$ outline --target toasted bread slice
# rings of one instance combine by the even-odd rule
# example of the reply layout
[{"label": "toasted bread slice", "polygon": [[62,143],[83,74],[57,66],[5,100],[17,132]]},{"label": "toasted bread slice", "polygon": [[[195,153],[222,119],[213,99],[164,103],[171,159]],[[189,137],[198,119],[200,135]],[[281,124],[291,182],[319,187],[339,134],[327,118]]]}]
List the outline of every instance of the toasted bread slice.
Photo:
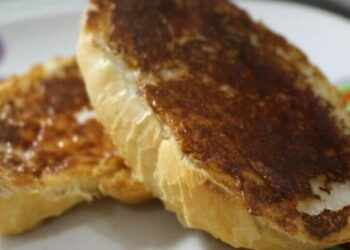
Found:
[{"label": "toasted bread slice", "polygon": [[78,59],[90,98],[100,121],[114,140],[120,154],[132,169],[137,179],[144,182],[165,204],[167,208],[175,212],[185,226],[204,230],[233,246],[257,249],[321,249],[350,240],[349,216],[350,212],[350,154],[350,119],[344,108],[345,102],[320,71],[312,65],[301,51],[260,23],[254,22],[246,12],[224,0],[92,0],[82,25],[78,53]]},{"label": "toasted bread slice", "polygon": [[150,198],[150,193],[143,184],[131,178],[129,168],[125,166],[108,137],[104,133],[102,127],[94,118],[77,65],[74,59],[55,59],[44,65],[39,65],[30,70],[27,74],[10,78],[0,85],[0,234],[17,234],[29,229],[48,217],[59,215],[72,206],[83,201],[90,201],[94,198],[101,195],[110,196],[127,203],[136,203],[144,201]]}]

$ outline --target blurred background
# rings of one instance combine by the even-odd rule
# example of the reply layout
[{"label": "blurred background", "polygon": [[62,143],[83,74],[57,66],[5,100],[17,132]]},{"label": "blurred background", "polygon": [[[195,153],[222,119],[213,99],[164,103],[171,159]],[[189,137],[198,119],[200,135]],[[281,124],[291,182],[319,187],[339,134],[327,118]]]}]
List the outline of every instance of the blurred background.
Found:
[{"label": "blurred background", "polygon": [[286,1],[297,2],[315,6],[335,12],[344,16],[348,18],[350,18],[350,0],[275,0],[278,1]]},{"label": "blurred background", "polygon": [[[350,19],[350,0],[245,0],[248,1],[285,1],[296,2],[314,6],[324,9],[332,11],[337,13]],[[31,3],[32,7],[34,2],[34,4],[38,4],[40,9],[40,5],[59,5],[69,1],[71,5],[74,1],[77,5],[78,3],[87,2],[87,0],[29,0],[0,0],[0,6],[6,6],[9,10],[8,6],[14,7],[18,10],[19,5],[24,7]]]},{"label": "blurred background", "polygon": [[[69,55],[75,51],[80,19],[80,14],[89,0],[0,0],[0,76],[23,71],[29,67],[33,62],[40,62],[46,60],[53,55]],[[348,49],[350,42],[350,0],[232,0],[248,6],[254,6],[255,19],[260,21],[262,17],[264,22],[273,29],[287,37],[305,51],[309,57],[321,67],[333,82],[340,83],[350,82],[349,63],[350,54]],[[287,4],[283,4],[285,8],[280,10],[281,3],[296,3],[305,6],[312,6],[318,9],[325,9],[329,13],[336,13],[338,16],[324,15],[323,11],[316,11],[298,6]],[[26,45],[22,46],[20,40],[25,41],[30,35],[30,44],[38,46],[39,50],[28,50]],[[336,42],[338,51],[347,51],[338,53],[326,53],[329,49],[329,45]],[[330,60],[338,63],[329,63]]]}]

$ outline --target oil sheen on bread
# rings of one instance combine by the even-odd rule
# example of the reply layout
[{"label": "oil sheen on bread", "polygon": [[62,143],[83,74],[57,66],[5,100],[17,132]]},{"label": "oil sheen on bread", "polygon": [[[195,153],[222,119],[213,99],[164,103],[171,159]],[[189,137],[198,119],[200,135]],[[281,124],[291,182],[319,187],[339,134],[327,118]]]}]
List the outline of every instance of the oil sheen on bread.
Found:
[{"label": "oil sheen on bread", "polygon": [[152,197],[149,192],[143,184],[132,179],[129,169],[118,155],[116,150],[110,139],[105,135],[102,127],[96,120],[87,97],[83,81],[76,63],[74,59],[55,59],[45,64],[35,66],[27,73],[20,76],[11,77],[0,84],[0,234],[17,234],[29,230],[47,218],[59,215],[72,206],[84,201],[90,201],[100,196],[110,196],[127,203],[139,203]]}]

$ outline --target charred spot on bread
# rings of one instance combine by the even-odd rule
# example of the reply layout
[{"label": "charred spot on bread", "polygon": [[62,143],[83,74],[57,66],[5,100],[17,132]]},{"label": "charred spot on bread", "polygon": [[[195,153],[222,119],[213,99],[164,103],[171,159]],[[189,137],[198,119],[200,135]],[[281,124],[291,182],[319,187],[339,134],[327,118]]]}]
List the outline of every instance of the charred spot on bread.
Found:
[{"label": "charred spot on bread", "polygon": [[159,119],[171,129],[185,154],[200,162],[209,171],[214,168],[229,174],[239,185],[252,215],[268,217],[290,234],[296,233],[295,219],[300,216],[306,229],[312,238],[322,239],[343,228],[349,223],[347,209],[314,216],[306,215],[296,209],[298,200],[317,198],[311,189],[311,180],[323,175],[328,183],[344,183],[350,180],[349,172],[349,154],[350,138],[342,132],[344,125],[333,117],[334,106],[316,95],[310,86],[308,76],[300,70],[299,65],[309,63],[305,55],[280,36],[272,32],[262,24],[254,22],[247,13],[224,0],[189,1],[161,0],[140,1],[136,0],[116,0],[112,1],[94,0],[95,9],[88,12],[87,29],[110,28],[102,35],[112,52],[121,54],[130,67],[140,69],[142,74],[152,76],[151,82],[138,82],[138,94],[145,98],[148,104],[158,115]]},{"label": "charred spot on bread", "polygon": [[[54,174],[79,165],[98,166],[103,158],[110,163],[114,162],[123,166],[122,161],[117,155],[114,146],[104,133],[102,126],[94,119],[87,118],[81,121],[77,121],[77,115],[85,112],[87,114],[92,111],[78,67],[75,62],[66,65],[52,75],[35,79],[28,89],[22,90],[20,85],[13,98],[9,98],[0,104],[0,142],[1,146],[0,155],[0,165],[2,169],[8,170],[15,174],[17,182],[39,179],[46,174]],[[42,70],[37,67],[37,71]]]}]

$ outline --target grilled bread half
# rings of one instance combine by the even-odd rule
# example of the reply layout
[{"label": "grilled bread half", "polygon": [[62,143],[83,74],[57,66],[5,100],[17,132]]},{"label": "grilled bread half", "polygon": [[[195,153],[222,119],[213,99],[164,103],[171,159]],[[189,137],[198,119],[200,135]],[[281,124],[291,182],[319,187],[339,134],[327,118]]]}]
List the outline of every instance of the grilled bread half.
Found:
[{"label": "grilled bread half", "polygon": [[46,218],[59,215],[72,206],[83,201],[90,201],[95,197],[102,195],[110,196],[127,203],[137,203],[151,198],[150,194],[143,184],[131,178],[129,168],[125,166],[109,139],[104,133],[102,127],[94,118],[77,65],[74,59],[55,59],[44,65],[36,66],[25,75],[13,77],[0,84],[0,234],[16,234],[32,228]]},{"label": "grilled bread half", "polygon": [[135,177],[146,184],[165,204],[167,208],[175,212],[182,223],[187,227],[204,230],[233,246],[257,249],[321,249],[350,240],[349,216],[350,212],[350,119],[344,108],[345,102],[317,67],[311,64],[301,51],[260,23],[254,22],[246,12],[225,0],[92,0],[82,25],[78,54],[78,59],[90,98],[100,121],[114,140],[120,154],[131,168]]}]

